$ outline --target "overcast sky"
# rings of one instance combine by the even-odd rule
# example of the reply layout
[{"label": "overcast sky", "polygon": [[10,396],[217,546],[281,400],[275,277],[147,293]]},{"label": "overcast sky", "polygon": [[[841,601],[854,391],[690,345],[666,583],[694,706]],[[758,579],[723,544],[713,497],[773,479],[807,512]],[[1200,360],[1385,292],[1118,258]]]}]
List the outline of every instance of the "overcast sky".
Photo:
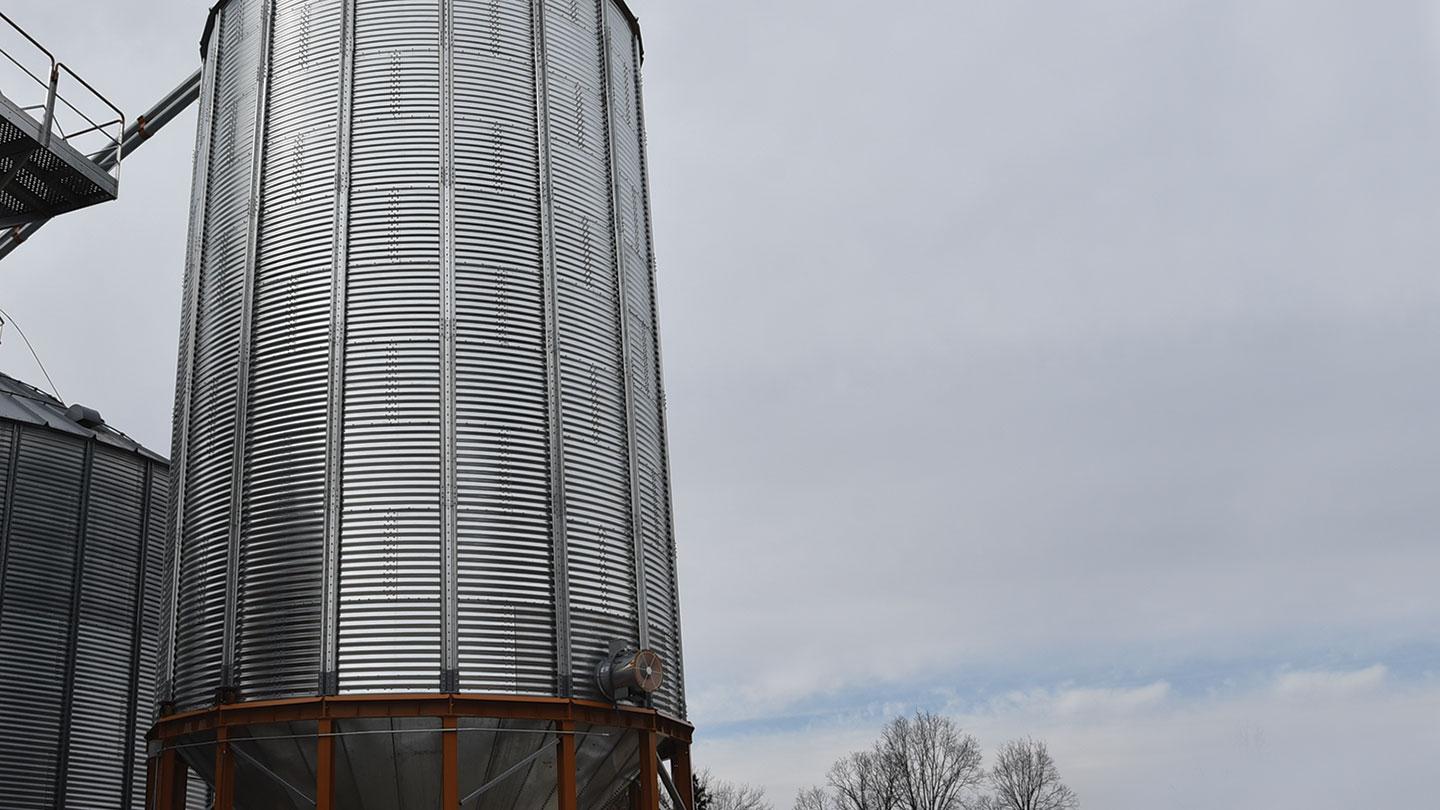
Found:
[{"label": "overcast sky", "polygon": [[[888,718],[920,708],[951,713],[990,750],[1018,734],[1044,737],[1085,808],[1347,808],[1431,802],[1440,743],[1440,175],[1440,1],[937,2],[633,2],[646,37],[645,89],[689,696],[698,764],[725,778],[763,785],[780,810],[845,752],[868,745]],[[99,409],[111,423],[167,454],[194,122],[193,110],[125,162],[121,201],[59,219],[0,265],[0,305],[27,331],[64,397]],[[4,9],[134,117],[195,69],[205,3],[176,0],[8,0]],[[39,384],[43,379],[10,324],[0,345],[0,370]]]}]

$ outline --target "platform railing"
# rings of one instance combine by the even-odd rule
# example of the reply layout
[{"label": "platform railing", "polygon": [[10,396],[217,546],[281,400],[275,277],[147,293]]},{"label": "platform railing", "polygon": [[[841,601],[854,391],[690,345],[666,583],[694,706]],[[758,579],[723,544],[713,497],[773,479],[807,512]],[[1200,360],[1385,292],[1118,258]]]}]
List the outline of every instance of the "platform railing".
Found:
[{"label": "platform railing", "polygon": [[122,111],[55,56],[8,16],[0,11],[0,17],[9,29],[0,25],[0,35],[12,31],[21,37],[5,36],[0,42],[0,93],[37,122],[43,138],[41,146],[48,149],[52,138],[57,138],[92,160],[112,165],[109,171],[118,178],[125,121]]}]

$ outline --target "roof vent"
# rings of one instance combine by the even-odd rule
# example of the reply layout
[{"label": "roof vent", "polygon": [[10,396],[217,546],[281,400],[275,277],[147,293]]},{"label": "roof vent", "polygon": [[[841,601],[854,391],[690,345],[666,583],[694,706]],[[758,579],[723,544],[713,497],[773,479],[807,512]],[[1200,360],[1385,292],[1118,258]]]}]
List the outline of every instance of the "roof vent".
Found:
[{"label": "roof vent", "polygon": [[66,410],[66,417],[82,426],[93,429],[99,428],[105,424],[104,419],[98,411],[75,403]]}]

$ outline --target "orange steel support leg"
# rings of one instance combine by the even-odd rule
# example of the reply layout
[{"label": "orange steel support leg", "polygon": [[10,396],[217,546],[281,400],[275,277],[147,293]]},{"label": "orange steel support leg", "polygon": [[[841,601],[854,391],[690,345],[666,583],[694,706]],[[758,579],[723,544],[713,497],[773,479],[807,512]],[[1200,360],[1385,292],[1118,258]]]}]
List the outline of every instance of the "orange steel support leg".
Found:
[{"label": "orange steel support leg", "polygon": [[181,810],[187,805],[188,795],[189,768],[184,761],[180,759],[178,754],[174,754],[175,761],[170,780],[172,801],[173,803],[169,806],[175,810]]},{"label": "orange steel support leg", "polygon": [[692,769],[690,749],[690,745],[677,742],[671,761],[671,775],[680,798],[685,810],[695,810],[694,802]]},{"label": "orange steel support leg", "polygon": [[641,730],[637,732],[639,736],[639,748],[640,770],[638,779],[640,786],[640,799],[642,810],[659,810],[658,761],[656,742],[656,732],[648,730]]},{"label": "orange steel support leg", "polygon": [[458,810],[460,803],[459,789],[458,718],[454,715],[443,717],[442,748],[442,810]]},{"label": "orange steel support leg", "polygon": [[160,810],[173,810],[184,807],[186,798],[188,769],[173,748],[164,748],[161,754],[155,788],[156,794],[155,806]]},{"label": "orange steel support leg", "polygon": [[322,719],[318,721],[317,756],[316,810],[336,810],[334,793],[335,789],[335,738],[330,736],[333,732],[334,720]]},{"label": "orange steel support leg", "polygon": [[576,748],[576,741],[574,733],[574,722],[559,721],[556,729],[561,732],[558,742],[557,767],[558,810],[577,810],[578,806]]},{"label": "orange steel support leg", "polygon": [[214,810],[233,810],[234,788],[234,757],[228,741],[228,727],[217,727],[217,742],[215,756],[215,776],[214,785],[215,795]]}]

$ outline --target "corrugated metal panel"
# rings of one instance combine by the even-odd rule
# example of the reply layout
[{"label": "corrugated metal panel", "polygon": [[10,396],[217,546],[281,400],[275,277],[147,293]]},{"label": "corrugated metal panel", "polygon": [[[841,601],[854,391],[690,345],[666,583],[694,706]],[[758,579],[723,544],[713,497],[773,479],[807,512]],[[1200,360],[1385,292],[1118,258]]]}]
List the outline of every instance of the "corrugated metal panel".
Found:
[{"label": "corrugated metal panel", "polygon": [[554,207],[554,232],[564,445],[571,630],[576,695],[598,697],[590,664],[606,653],[610,639],[636,640],[635,583],[631,535],[625,404],[622,375],[617,281],[612,258],[610,194],[598,15],[594,6],[580,12],[563,0],[547,0],[545,38]]},{"label": "corrugated metal panel", "polygon": [[257,273],[251,355],[246,479],[236,683],[241,693],[280,697],[314,694],[319,680],[320,597],[322,571],[327,380],[330,338],[331,248],[340,56],[329,44],[340,36],[341,4],[333,0],[278,4],[272,34],[273,58],[287,66],[270,77],[257,260],[265,272]]},{"label": "corrugated metal panel", "polygon": [[10,506],[10,500],[13,494],[13,482],[14,468],[18,463],[18,440],[20,425],[6,421],[0,424],[0,573],[3,573],[7,542],[10,531],[9,526],[11,516],[13,512]]},{"label": "corrugated metal panel", "polygon": [[[166,598],[170,582],[165,564],[166,554],[167,507],[170,500],[170,478],[164,465],[151,465],[149,515],[146,534],[142,612],[140,618],[139,646],[131,695],[134,712],[133,763],[146,763],[147,747],[144,737],[158,715],[159,660]],[[132,780],[132,807],[139,808],[144,806],[146,787],[143,774],[138,767],[131,770]]]},{"label": "corrugated metal panel", "polygon": [[249,508],[246,489],[249,439],[249,401],[253,371],[251,352],[254,334],[259,217],[265,155],[272,34],[276,0],[261,0],[258,45],[259,51],[251,129],[250,177],[245,206],[244,269],[241,285],[235,412],[235,450],[232,456],[229,511],[229,528],[226,547],[226,585],[223,626],[221,682],[227,691],[238,686],[235,675],[242,599],[242,581],[248,567],[242,549]]},{"label": "corrugated metal panel", "polygon": [[531,12],[527,4],[491,0],[456,5],[454,73],[455,216],[456,414],[460,684],[464,690],[529,694],[555,694],[555,642],[550,527],[543,284],[540,237],[540,211]]},{"label": "corrugated metal panel", "polygon": [[85,442],[43,430],[21,430],[18,437],[18,457],[9,494],[8,527],[3,565],[3,590],[0,594],[0,727],[13,730],[0,750],[0,774],[4,777],[6,806],[22,809],[52,807],[57,776],[56,752],[59,746],[66,691],[65,676],[76,554],[77,525]]},{"label": "corrugated metal panel", "polygon": [[206,784],[192,772],[189,778],[189,788],[186,795],[185,810],[209,810],[214,807],[213,793],[207,784]]},{"label": "corrugated metal panel", "polygon": [[441,668],[440,315],[439,258],[440,177],[438,11],[436,2],[360,3],[357,9],[347,311],[347,333],[339,649],[340,691],[426,691],[438,688]]},{"label": "corrugated metal panel", "polygon": [[132,765],[134,738],[127,719],[132,709],[123,690],[129,682],[134,651],[134,617],[138,598],[145,491],[145,466],[131,456],[101,450],[94,453],[86,505],[84,550],[79,599],[65,802],[66,808],[115,808],[123,805],[122,789],[126,772]]},{"label": "corrugated metal panel", "polygon": [[640,49],[624,10],[607,0],[607,35],[609,39],[609,91],[616,215],[619,232],[619,262],[625,285],[630,389],[632,398],[634,441],[644,566],[649,643],[672,668],[665,685],[656,697],[657,706],[670,714],[683,715],[678,631],[679,627],[663,408],[660,378],[654,284],[650,246],[648,200],[639,91]]},{"label": "corrugated metal panel", "polygon": [[[167,542],[165,550],[159,645],[157,653],[157,702],[174,700],[175,637],[178,625],[180,532],[183,523],[190,440],[190,418],[194,397],[194,355],[199,314],[198,286],[205,252],[206,218],[209,168],[214,128],[211,115],[201,114],[198,118],[194,166],[192,170],[191,204],[184,279],[173,417],[172,443],[173,475],[176,482],[174,497],[169,499],[166,527],[167,536],[175,536],[176,542]],[[199,104],[204,111],[214,109],[218,70],[206,70],[201,81]],[[219,66],[219,37],[209,37],[205,47],[206,64]]]},{"label": "corrugated metal panel", "polygon": [[212,701],[222,665],[232,476],[236,446],[237,385],[248,231],[248,220],[262,32],[261,0],[235,0],[224,9],[218,22],[220,46],[212,69],[216,70],[215,109],[207,185],[206,216],[201,264],[196,276],[197,307],[194,340],[194,367],[186,448],[185,481],[179,531],[181,549],[175,654],[175,699],[180,708],[196,708]]}]

